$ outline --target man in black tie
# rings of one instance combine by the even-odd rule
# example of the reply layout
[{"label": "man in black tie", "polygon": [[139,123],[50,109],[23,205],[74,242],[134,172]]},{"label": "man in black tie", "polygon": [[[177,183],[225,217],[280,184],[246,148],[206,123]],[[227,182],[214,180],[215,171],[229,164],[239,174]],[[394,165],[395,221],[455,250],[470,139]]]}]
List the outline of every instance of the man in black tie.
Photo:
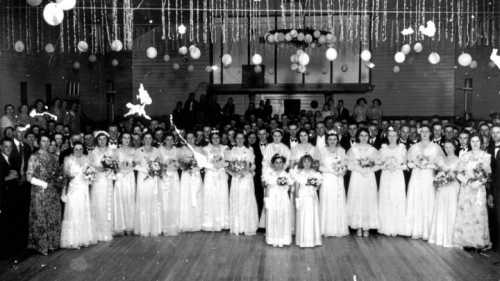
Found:
[{"label": "man in black tie", "polygon": [[492,175],[492,180],[491,185],[489,189],[488,202],[490,209],[490,220],[491,239],[493,243],[493,246],[497,251],[500,250],[500,124],[498,125],[494,125],[491,130],[491,134],[492,140],[494,145],[490,146],[490,150],[488,151],[492,157],[491,161]]},{"label": "man in black tie", "polygon": [[346,153],[356,141],[356,135],[358,128],[357,124],[353,123],[349,123],[347,132],[348,131],[346,135],[342,137],[340,145],[345,149]]},{"label": "man in black tie", "polygon": [[441,146],[442,148],[444,144],[443,132],[442,125],[439,123],[434,123],[432,126],[433,134],[434,138],[433,138],[432,142]]},{"label": "man in black tie", "polygon": [[406,147],[407,150],[411,147],[412,143],[409,139],[410,133],[410,128],[408,125],[404,124],[400,126],[399,133],[399,138],[398,142]]},{"label": "man in black tie", "polygon": [[255,173],[254,178],[255,194],[258,207],[259,217],[262,211],[264,203],[264,189],[262,183],[262,168],[263,152],[268,142],[269,134],[266,129],[262,128],[257,131],[258,140],[252,147],[254,152],[255,158]]},{"label": "man in black tie", "polygon": [[369,144],[371,145],[378,150],[379,149],[381,148],[383,142],[379,134],[378,128],[377,125],[373,124],[371,124],[368,126],[369,136]]},{"label": "man in black tie", "polygon": [[295,124],[290,124],[288,127],[288,132],[285,136],[283,140],[283,143],[289,147],[291,149],[293,149],[299,142],[297,134],[298,132],[298,126]]},{"label": "man in black tie", "polygon": [[3,258],[9,257],[15,254],[20,249],[15,249],[19,246],[16,243],[12,243],[16,240],[16,232],[13,227],[16,223],[16,216],[15,209],[16,204],[15,199],[19,176],[11,160],[14,144],[11,139],[3,139],[0,148],[0,227],[0,257]]},{"label": "man in black tie", "polygon": [[456,155],[460,157],[462,154],[471,150],[469,142],[470,138],[470,134],[469,132],[464,130],[465,131],[460,132],[459,136],[458,137],[458,143],[459,143],[456,149]]}]

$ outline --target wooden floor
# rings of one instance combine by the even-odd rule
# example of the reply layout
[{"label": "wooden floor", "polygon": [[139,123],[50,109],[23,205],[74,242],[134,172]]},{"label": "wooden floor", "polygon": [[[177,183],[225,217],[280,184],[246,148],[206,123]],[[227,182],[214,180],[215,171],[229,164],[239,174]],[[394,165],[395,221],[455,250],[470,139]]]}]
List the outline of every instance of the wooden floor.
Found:
[{"label": "wooden floor", "polygon": [[262,234],[252,237],[236,236],[225,233],[186,233],[176,237],[141,238],[137,237],[126,237],[116,238],[113,242],[100,244],[80,250],[60,250],[48,256],[33,256],[18,264],[0,264],[0,281],[19,280],[67,281],[90,280],[110,281],[115,280],[150,281],[216,280],[363,280],[472,280],[477,281],[500,280],[500,255],[491,252],[486,255],[472,254],[456,249],[447,249],[431,245],[422,241],[400,238],[375,237],[371,238],[359,238],[353,237],[324,239],[322,247],[311,249],[300,249],[295,246],[283,248],[273,248],[266,245]]}]

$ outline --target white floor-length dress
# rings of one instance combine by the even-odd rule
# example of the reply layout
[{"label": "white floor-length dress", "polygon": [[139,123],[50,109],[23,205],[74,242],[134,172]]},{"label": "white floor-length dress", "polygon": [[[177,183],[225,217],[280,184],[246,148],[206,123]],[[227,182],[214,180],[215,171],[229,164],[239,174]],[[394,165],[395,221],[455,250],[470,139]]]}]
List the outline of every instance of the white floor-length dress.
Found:
[{"label": "white floor-length dress", "polygon": [[408,159],[409,165],[412,169],[410,180],[408,185],[406,214],[407,218],[407,224],[406,233],[415,239],[422,239],[427,240],[429,236],[434,207],[435,195],[435,188],[433,184],[434,174],[434,168],[426,168],[412,167],[412,161],[418,161],[417,159],[423,156],[432,163],[437,163],[442,160],[443,154],[441,147],[435,143],[430,143],[425,146],[421,143],[417,143],[411,147],[408,153]]},{"label": "white floor-length dress", "polygon": [[349,226],[354,229],[361,229],[366,230],[378,228],[378,201],[377,184],[374,171],[374,168],[362,168],[359,163],[359,159],[365,159],[376,160],[378,152],[375,148],[367,144],[354,144],[347,154],[349,168],[352,172],[350,178],[347,199],[347,218]]},{"label": "white floor-length dress", "polygon": [[114,233],[132,232],[134,228],[135,197],[136,195],[136,183],[135,174],[133,168],[133,163],[135,160],[135,149],[127,147],[122,147],[117,149],[115,154],[119,163],[120,169],[117,175],[113,194],[114,220],[113,229]]},{"label": "white floor-length dress", "polygon": [[91,209],[92,218],[93,238],[94,241],[111,241],[113,237],[113,182],[114,176],[112,171],[104,171],[101,161],[103,160],[104,156],[114,158],[114,151],[110,148],[95,148],[89,155],[91,165],[95,168],[97,172],[93,183],[92,183],[90,195]]},{"label": "white floor-length dress", "polygon": [[[454,247],[453,238],[453,234],[457,212],[459,185],[458,181],[454,181],[448,185],[437,188],[433,214],[428,242],[430,243],[445,247]],[[459,162],[458,158],[451,159],[446,158],[441,165],[444,170],[457,171]]]},{"label": "white floor-length dress", "polygon": [[312,170],[297,170],[292,177],[297,185],[296,196],[296,215],[295,219],[296,223],[295,230],[295,236],[296,244],[300,247],[311,247],[320,246],[322,243],[319,212],[319,202],[317,193],[318,187],[308,185],[308,181],[312,179],[316,180],[320,185],[322,177],[320,173]]},{"label": "white floor-length dress", "polygon": [[[199,231],[201,230],[203,215],[202,192],[203,184],[199,167],[193,167],[188,170],[182,170],[180,181],[180,209],[179,214],[180,220],[179,222],[181,231]],[[186,162],[189,160],[194,160],[192,151],[186,146],[179,149],[179,158]],[[193,148],[200,150],[197,146]]]},{"label": "white floor-length dress", "polygon": [[[266,225],[266,243],[275,247],[282,247],[291,244],[292,240],[291,217],[291,207],[289,193],[291,187],[290,186],[293,182],[289,174],[285,171],[280,171],[268,170],[263,176],[263,181],[266,187],[266,196],[264,200],[266,215],[265,221]],[[286,179],[287,185],[279,185],[277,180],[281,178]]]},{"label": "white floor-length dress", "polygon": [[153,147],[151,151],[147,151],[143,146],[136,151],[136,158],[137,164],[135,168],[137,171],[137,190],[136,194],[135,225],[134,233],[143,236],[156,236],[160,235],[162,231],[161,216],[161,203],[159,187],[159,177],[148,175],[148,161],[161,161],[160,155],[158,149]]},{"label": "white floor-length dress", "polygon": [[64,218],[63,216],[61,235],[61,248],[77,248],[87,246],[93,243],[92,223],[91,210],[90,211],[89,181],[85,178],[84,173],[85,169],[90,165],[87,156],[78,157],[70,156],[65,158],[64,169],[65,174],[71,178],[68,184],[67,191],[65,195]]},{"label": "white floor-length dress", "polygon": [[180,230],[180,195],[180,182],[178,170],[178,149],[174,147],[170,149],[162,146],[159,150],[161,156],[162,162],[167,165],[166,169],[160,182],[160,188],[162,211],[162,231],[164,235],[177,235]]},{"label": "white floor-length dress", "polygon": [[320,169],[322,173],[322,185],[319,192],[320,208],[321,231],[324,236],[334,236],[336,237],[348,235],[349,231],[347,222],[346,193],[344,183],[344,174],[337,174],[335,166],[339,164],[346,164],[346,158],[345,151],[342,147],[337,147],[334,153],[325,148],[321,150],[320,165]]},{"label": "white floor-length dress", "polygon": [[208,159],[208,167],[205,167],[205,174],[203,192],[203,217],[202,230],[209,231],[219,231],[229,228],[229,197],[228,176],[225,170],[224,165],[228,148],[223,145],[219,145],[215,146],[210,144],[203,149]]},{"label": "white floor-length dress", "polygon": [[406,185],[404,177],[403,169],[406,162],[407,152],[404,145],[400,144],[394,147],[383,145],[380,151],[380,160],[386,163],[382,171],[380,179],[379,198],[379,225],[378,232],[389,236],[406,235]]},{"label": "white floor-length dress", "polygon": [[[242,175],[234,175],[231,177],[230,194],[230,232],[237,235],[242,233],[246,235],[254,235],[258,229],[259,219],[254,187],[253,175],[250,171]],[[243,161],[254,167],[255,156],[252,150],[243,146],[244,147],[235,147],[231,149],[227,156],[227,161]]]}]

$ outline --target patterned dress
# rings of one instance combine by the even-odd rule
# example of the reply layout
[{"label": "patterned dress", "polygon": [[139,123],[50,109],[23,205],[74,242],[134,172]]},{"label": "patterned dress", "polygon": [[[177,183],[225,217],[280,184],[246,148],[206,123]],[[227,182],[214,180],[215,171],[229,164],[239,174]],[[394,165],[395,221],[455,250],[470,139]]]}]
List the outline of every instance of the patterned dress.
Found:
[{"label": "patterned dress", "polygon": [[61,171],[59,165],[58,158],[54,155],[44,151],[38,151],[30,157],[28,164],[27,176],[41,180],[48,183],[48,187],[44,189],[38,186],[32,185],[31,190],[31,196],[29,220],[29,233],[28,248],[33,249],[45,255],[50,251],[58,249],[60,244],[61,226],[61,212],[60,191],[62,184]]}]

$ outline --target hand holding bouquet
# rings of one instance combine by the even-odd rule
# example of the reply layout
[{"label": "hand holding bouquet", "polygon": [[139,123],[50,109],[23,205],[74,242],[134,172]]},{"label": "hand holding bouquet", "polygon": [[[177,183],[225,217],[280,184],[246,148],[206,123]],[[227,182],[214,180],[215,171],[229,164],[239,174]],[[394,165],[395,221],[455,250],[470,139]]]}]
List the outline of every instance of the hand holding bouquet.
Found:
[{"label": "hand holding bouquet", "polygon": [[320,182],[319,179],[318,179],[314,177],[310,178],[308,178],[306,182],[306,186],[312,186],[316,188],[318,188],[320,186]]},{"label": "hand holding bouquet", "polygon": [[179,161],[179,165],[181,169],[181,170],[186,171],[191,171],[195,168],[197,167],[197,163],[195,159],[193,158],[189,158],[187,159],[180,159]]},{"label": "hand holding bouquet", "polygon": [[383,159],[380,165],[383,170],[387,170],[392,171],[403,169],[405,168],[405,165],[395,157],[388,157],[384,159]]},{"label": "hand holding bouquet", "polygon": [[148,176],[145,178],[153,178],[157,177],[158,178],[163,178],[164,166],[159,160],[160,159],[156,159],[154,160],[147,161],[148,169]]},{"label": "hand holding bouquet", "polygon": [[227,167],[228,172],[233,176],[237,176],[242,177],[249,171],[249,168],[250,166],[248,162],[240,160],[236,160],[234,161],[230,161],[228,166]]},{"label": "hand holding bouquet", "polygon": [[456,181],[456,174],[455,172],[451,170],[439,169],[434,177],[433,183],[436,188],[440,188],[448,185],[455,181]]},{"label": "hand holding bouquet", "polygon": [[332,169],[334,174],[338,176],[342,176],[346,173],[347,169],[347,165],[344,160],[340,157],[335,157],[332,163]]},{"label": "hand holding bouquet", "polygon": [[371,169],[375,167],[376,165],[375,161],[369,158],[362,158],[358,159],[358,161],[359,166],[363,169]]},{"label": "hand holding bouquet", "polygon": [[93,182],[95,180],[96,174],[96,169],[91,166],[87,166],[84,171],[84,179],[89,182]]},{"label": "hand holding bouquet", "polygon": [[289,185],[288,180],[286,177],[278,177],[277,180],[277,184],[280,186],[284,186]]},{"label": "hand holding bouquet", "polygon": [[224,168],[228,165],[227,164],[224,160],[224,158],[220,155],[216,155],[212,158],[212,162],[213,166],[217,169]]},{"label": "hand holding bouquet", "polygon": [[409,161],[409,167],[413,168],[426,169],[434,169],[435,167],[434,163],[433,162],[430,158],[430,157],[423,155],[420,154],[415,157],[415,159]]},{"label": "hand holding bouquet", "polygon": [[102,167],[104,170],[105,171],[114,172],[112,173],[117,173],[118,169],[119,169],[119,165],[118,161],[114,159],[111,156],[107,155],[106,155],[102,158],[101,163]]},{"label": "hand holding bouquet", "polygon": [[467,183],[471,184],[474,183],[480,184],[485,184],[488,180],[489,174],[485,168],[482,163],[478,163],[473,169],[472,171],[472,175],[468,178]]}]

